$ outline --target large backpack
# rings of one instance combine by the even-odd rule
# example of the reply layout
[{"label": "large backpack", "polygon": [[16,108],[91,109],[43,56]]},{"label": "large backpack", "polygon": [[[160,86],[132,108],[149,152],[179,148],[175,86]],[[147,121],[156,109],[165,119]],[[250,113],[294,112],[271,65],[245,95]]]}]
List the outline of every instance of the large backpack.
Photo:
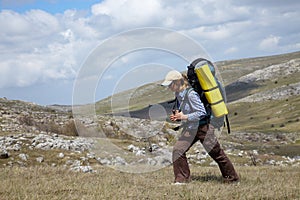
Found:
[{"label": "large backpack", "polygon": [[212,125],[214,125],[217,129],[226,124],[224,123],[224,117],[227,125],[228,133],[230,133],[230,127],[228,117],[228,110],[225,103],[226,99],[224,88],[215,76],[215,68],[214,64],[210,61],[206,59],[202,58],[198,58],[191,63],[187,68],[187,74],[188,80],[190,84],[199,95],[201,100],[205,107],[208,116],[210,116]]}]

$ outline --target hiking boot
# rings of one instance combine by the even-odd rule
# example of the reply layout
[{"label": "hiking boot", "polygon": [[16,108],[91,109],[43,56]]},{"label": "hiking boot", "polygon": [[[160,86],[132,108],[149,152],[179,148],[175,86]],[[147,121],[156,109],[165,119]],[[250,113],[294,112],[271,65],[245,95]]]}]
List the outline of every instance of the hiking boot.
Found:
[{"label": "hiking boot", "polygon": [[233,180],[223,179],[223,183],[232,184],[237,185],[241,184],[240,183],[239,179],[235,180]]},{"label": "hiking boot", "polygon": [[174,182],[176,183],[172,183],[172,185],[179,185],[177,186],[183,185],[187,185],[187,183],[183,182]]}]

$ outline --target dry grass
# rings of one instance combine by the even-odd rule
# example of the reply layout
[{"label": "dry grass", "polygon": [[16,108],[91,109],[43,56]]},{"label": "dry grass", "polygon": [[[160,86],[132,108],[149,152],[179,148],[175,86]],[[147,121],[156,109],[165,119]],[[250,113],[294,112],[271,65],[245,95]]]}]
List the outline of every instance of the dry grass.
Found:
[{"label": "dry grass", "polygon": [[[75,124],[75,120],[71,119],[63,125],[60,125],[56,122],[52,120],[46,121],[45,123],[37,122],[32,116],[28,115],[24,115],[24,116],[19,117],[19,122],[23,125],[36,127],[37,130],[42,131],[48,132],[55,133],[68,136],[79,136],[79,134]],[[77,125],[81,125],[80,121],[76,122]]]},{"label": "dry grass", "polygon": [[16,168],[6,168],[1,170],[0,175],[1,180],[0,189],[0,199],[6,200],[21,199],[82,199],[186,199],[299,199],[300,195],[300,167],[236,167],[241,177],[241,181],[239,185],[222,183],[217,167],[206,167],[192,166],[193,181],[189,184],[185,186],[174,186],[170,184],[173,181],[172,168],[168,167],[155,172],[150,173],[136,174],[124,173],[102,166],[97,166],[97,173],[89,174],[70,172],[62,168],[42,167]]}]

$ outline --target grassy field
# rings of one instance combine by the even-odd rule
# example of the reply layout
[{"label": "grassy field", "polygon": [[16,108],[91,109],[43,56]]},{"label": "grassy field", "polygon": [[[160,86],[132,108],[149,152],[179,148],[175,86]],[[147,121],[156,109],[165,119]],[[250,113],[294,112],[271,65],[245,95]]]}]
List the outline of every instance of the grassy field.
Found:
[{"label": "grassy field", "polygon": [[172,185],[173,176],[171,167],[167,167],[158,171],[150,173],[136,174],[125,173],[103,166],[97,166],[97,173],[92,173],[86,174],[66,171],[65,169],[56,167],[35,167],[23,168],[1,169],[0,200],[29,199],[41,199],[45,200],[66,199],[157,199],[290,199],[300,199],[300,167],[257,167],[253,166],[241,167],[237,166],[236,168],[241,178],[240,184],[227,184],[222,182],[219,171],[217,167],[208,167],[192,166],[191,169],[193,175],[192,182],[187,185],[181,186]]},{"label": "grassy field", "polygon": [[232,129],[235,131],[253,131],[274,133],[275,132],[298,132],[300,124],[300,96],[294,96],[287,99],[270,101],[261,102],[253,103],[237,103],[229,105],[230,115],[230,120],[232,124]]}]

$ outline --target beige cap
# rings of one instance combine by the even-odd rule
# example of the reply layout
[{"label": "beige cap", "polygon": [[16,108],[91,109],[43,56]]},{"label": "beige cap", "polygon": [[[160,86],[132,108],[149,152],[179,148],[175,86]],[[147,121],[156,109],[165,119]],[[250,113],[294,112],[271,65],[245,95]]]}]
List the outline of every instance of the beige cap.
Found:
[{"label": "beige cap", "polygon": [[173,81],[175,80],[179,80],[183,78],[182,74],[179,72],[175,70],[173,70],[169,72],[168,73],[166,76],[164,82],[160,85],[165,86],[169,86],[172,82]]}]

